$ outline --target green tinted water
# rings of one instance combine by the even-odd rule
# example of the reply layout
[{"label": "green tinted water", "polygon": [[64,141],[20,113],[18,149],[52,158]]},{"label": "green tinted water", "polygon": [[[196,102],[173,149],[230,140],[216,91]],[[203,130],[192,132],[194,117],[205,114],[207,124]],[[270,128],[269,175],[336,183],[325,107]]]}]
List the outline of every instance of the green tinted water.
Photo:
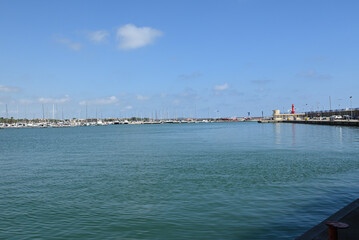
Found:
[{"label": "green tinted water", "polygon": [[242,123],[205,123],[199,124],[161,125],[122,125],[118,126],[39,129],[5,129],[0,131],[0,239],[230,239],[293,239],[359,196],[359,128],[306,125]]}]

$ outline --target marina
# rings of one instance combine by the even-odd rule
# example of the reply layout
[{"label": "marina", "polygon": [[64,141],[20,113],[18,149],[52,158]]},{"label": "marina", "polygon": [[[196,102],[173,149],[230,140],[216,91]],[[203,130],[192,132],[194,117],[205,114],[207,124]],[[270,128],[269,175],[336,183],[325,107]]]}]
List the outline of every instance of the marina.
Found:
[{"label": "marina", "polygon": [[112,119],[76,119],[61,121],[63,120],[53,120],[55,119],[47,120],[40,119],[32,120],[23,120],[3,119],[2,124],[0,121],[0,129],[9,128],[49,128],[72,127],[100,126],[116,125],[120,125],[124,124],[126,125],[151,124],[170,124],[193,123],[203,123],[226,122],[233,122],[252,121],[256,121],[256,119],[232,118],[206,119],[189,119],[191,118],[183,119],[170,119],[158,120],[133,118],[133,119]]}]

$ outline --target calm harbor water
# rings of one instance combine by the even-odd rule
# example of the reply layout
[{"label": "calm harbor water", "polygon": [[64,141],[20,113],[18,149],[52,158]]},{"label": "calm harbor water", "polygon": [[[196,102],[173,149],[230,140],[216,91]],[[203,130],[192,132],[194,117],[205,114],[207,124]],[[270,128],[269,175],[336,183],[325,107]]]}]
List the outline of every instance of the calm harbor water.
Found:
[{"label": "calm harbor water", "polygon": [[359,128],[310,125],[241,123],[205,123],[201,124],[127,125],[92,127],[32,129],[0,129],[0,239],[293,239],[355,199],[359,197]]}]

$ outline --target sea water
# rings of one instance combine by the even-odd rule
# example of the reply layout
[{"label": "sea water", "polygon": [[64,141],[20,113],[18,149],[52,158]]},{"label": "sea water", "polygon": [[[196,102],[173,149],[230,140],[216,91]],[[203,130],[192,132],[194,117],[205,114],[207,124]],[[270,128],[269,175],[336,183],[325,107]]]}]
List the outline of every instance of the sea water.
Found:
[{"label": "sea water", "polygon": [[355,199],[359,197],[359,128],[292,124],[262,124],[246,122],[234,123],[163,124],[159,125],[124,125],[66,128],[0,129],[0,239],[293,239]]}]

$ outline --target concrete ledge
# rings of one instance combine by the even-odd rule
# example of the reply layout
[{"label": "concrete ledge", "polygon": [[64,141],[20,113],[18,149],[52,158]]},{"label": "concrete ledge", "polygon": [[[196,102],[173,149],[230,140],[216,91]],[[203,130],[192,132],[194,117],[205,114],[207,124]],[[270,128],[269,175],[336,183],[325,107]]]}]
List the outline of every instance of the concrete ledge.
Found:
[{"label": "concrete ledge", "polygon": [[281,120],[262,120],[258,121],[258,123],[279,123],[284,121]]},{"label": "concrete ledge", "polygon": [[352,126],[359,127],[359,121],[357,120],[336,120],[332,121],[326,120],[262,120],[257,122],[262,123],[289,123],[308,124],[326,125],[339,126]]},{"label": "concrete ledge", "polygon": [[338,221],[343,222],[349,224],[349,228],[347,229],[339,230],[338,233],[339,240],[359,239],[359,199],[358,199],[343,208],[323,221],[319,224],[312,228],[296,239],[297,240],[327,240],[329,236],[328,235],[328,228],[325,224],[326,221]]},{"label": "concrete ledge", "polygon": [[336,120],[332,121],[324,120],[287,120],[281,122],[288,123],[295,123],[310,124],[327,125],[344,126],[359,126],[359,121],[355,120]]}]

